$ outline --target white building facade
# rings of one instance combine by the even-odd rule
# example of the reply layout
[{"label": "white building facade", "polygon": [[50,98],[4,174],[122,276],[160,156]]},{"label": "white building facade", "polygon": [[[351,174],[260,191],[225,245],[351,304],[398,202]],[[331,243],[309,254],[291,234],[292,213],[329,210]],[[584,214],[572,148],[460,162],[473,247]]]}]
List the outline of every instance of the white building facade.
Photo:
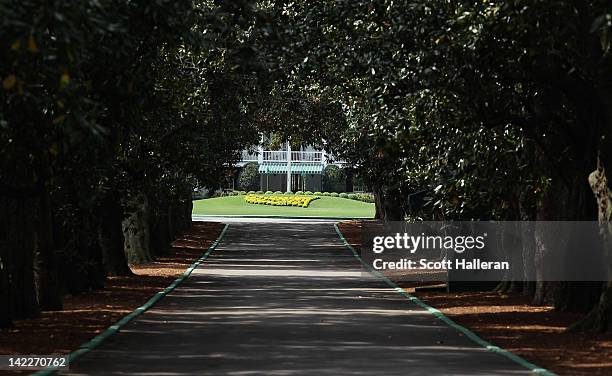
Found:
[{"label": "white building facade", "polygon": [[277,150],[267,150],[261,145],[249,151],[243,151],[241,159],[236,166],[240,168],[250,162],[257,162],[260,176],[260,191],[276,191],[291,192],[304,191],[321,192],[325,190],[323,176],[326,166],[335,165],[342,168],[347,164],[343,161],[337,160],[323,151],[310,146],[293,149],[289,143],[285,143]]}]

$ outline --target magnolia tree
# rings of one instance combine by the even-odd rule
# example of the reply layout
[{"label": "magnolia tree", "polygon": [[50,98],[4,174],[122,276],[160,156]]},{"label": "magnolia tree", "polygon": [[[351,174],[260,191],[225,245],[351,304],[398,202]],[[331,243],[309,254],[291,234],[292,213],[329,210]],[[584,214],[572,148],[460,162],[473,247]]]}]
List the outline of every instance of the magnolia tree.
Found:
[{"label": "magnolia tree", "polygon": [[4,234],[0,240],[0,324],[7,326],[12,318],[34,317],[39,310],[62,309],[61,295],[104,287],[105,276],[131,274],[127,263],[147,262],[166,249],[173,238],[191,224],[191,190],[195,184],[217,185],[226,168],[238,158],[241,148],[256,141],[248,110],[260,76],[247,33],[254,21],[253,9],[247,2],[218,5],[209,2],[141,1],[67,1],[59,4],[30,0],[2,2],[2,11],[0,73],[0,149],[3,155],[0,172],[0,202]]},{"label": "magnolia tree", "polygon": [[[609,228],[604,225],[609,217],[609,189],[605,169],[610,163],[610,90],[606,84],[610,79],[610,5],[603,1],[591,1],[546,3],[489,1],[476,4],[426,1],[364,2],[296,2],[264,2],[261,8],[270,15],[275,33],[267,47],[284,83],[292,86],[297,94],[329,104],[343,119],[344,128],[334,124],[328,131],[329,148],[344,159],[352,162],[376,194],[377,214],[383,220],[398,220],[408,216],[428,219],[565,220],[602,220],[602,239],[607,242],[598,253],[602,263],[611,266]],[[607,283],[547,283],[542,274],[547,257],[565,257],[571,266],[574,255],[560,245],[553,256],[535,242],[523,245],[524,255],[509,255],[523,260],[525,273],[535,269],[536,283],[519,283],[520,276],[510,276],[498,288],[525,291],[537,304],[554,303],[559,310],[594,310],[579,327],[604,329],[610,327],[610,274]],[[426,191],[431,199],[415,212],[408,209],[409,194]],[[532,239],[540,236],[537,227]],[[327,123],[320,117],[320,127]]]},{"label": "magnolia tree", "polygon": [[[2,2],[0,121],[0,200],[6,232],[0,240],[0,299],[11,304],[0,304],[0,321],[35,315],[39,309],[60,309],[62,291],[78,291],[101,287],[107,274],[128,274],[127,262],[146,262],[164,249],[177,232],[189,225],[190,195],[193,184],[217,186],[243,147],[257,142],[257,132],[267,132],[296,144],[313,143],[347,161],[375,195],[377,217],[386,221],[408,218],[470,220],[600,220],[603,246],[595,251],[609,272],[606,283],[547,282],[542,271],[548,257],[561,257],[571,266],[576,255],[560,244],[552,255],[535,240],[542,236],[541,228],[529,229],[520,255],[507,255],[522,262],[525,274],[536,274],[536,283],[523,283],[522,275],[509,275],[497,289],[521,291],[533,298],[534,305],[552,303],[559,309],[592,312],[577,328],[609,329],[612,312],[612,273],[609,172],[612,167],[612,113],[609,3],[602,0],[573,2],[489,1],[475,3],[426,1],[252,1],[215,2],[199,1],[68,1],[53,5],[37,0]],[[429,198],[418,207],[409,205],[412,193]]]}]

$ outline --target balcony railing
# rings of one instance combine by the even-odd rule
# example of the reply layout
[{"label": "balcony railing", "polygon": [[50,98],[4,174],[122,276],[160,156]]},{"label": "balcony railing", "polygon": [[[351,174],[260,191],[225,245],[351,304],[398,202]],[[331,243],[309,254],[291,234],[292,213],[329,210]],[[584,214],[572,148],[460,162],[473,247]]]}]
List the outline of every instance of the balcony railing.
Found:
[{"label": "balcony railing", "polygon": [[316,162],[320,163],[323,162],[323,152],[314,151],[314,152],[292,151],[291,153],[292,157],[292,161],[299,162]]},{"label": "balcony railing", "polygon": [[287,152],[285,151],[272,151],[266,150],[264,151],[263,152],[263,161],[274,161],[283,162],[287,161]]},{"label": "balcony railing", "polygon": [[[291,151],[291,158],[292,162],[312,162],[323,163],[323,152],[315,151],[310,151],[306,152],[302,151]],[[263,161],[268,162],[287,162],[287,151],[271,151],[267,150],[263,152]]]},{"label": "balcony railing", "polygon": [[[291,162],[323,163],[325,160],[324,152],[320,151],[291,151]],[[266,162],[287,162],[287,151],[281,151],[263,150],[261,156],[261,161]],[[246,150],[242,152],[241,162],[256,162],[260,161],[259,156],[257,152],[250,152]],[[339,160],[333,160],[333,163],[341,164],[346,162]]]}]

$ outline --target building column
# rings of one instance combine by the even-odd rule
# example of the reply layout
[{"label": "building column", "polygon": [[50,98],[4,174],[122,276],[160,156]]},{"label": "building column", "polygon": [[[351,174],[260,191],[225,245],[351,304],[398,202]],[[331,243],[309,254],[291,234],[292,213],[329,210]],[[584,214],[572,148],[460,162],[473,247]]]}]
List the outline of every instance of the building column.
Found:
[{"label": "building column", "polygon": [[263,151],[264,153],[263,142],[263,136],[262,136],[260,144],[258,146],[257,154],[258,164],[261,166],[263,164],[264,158]]},{"label": "building column", "polygon": [[287,141],[287,185],[286,192],[291,192],[291,146],[289,141]]}]

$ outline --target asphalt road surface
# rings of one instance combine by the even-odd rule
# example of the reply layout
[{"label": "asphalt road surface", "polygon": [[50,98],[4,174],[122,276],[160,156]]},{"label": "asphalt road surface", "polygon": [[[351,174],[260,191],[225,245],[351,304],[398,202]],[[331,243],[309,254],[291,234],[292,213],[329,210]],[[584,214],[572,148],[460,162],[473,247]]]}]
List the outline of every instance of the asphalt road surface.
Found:
[{"label": "asphalt road surface", "polygon": [[390,288],[377,278],[364,276],[358,261],[339,239],[331,222],[321,221],[261,220],[233,220],[223,240],[206,261],[196,269],[187,281],[96,349],[71,364],[70,375],[384,375],[495,375],[528,374],[527,370],[503,356],[487,351]]}]

